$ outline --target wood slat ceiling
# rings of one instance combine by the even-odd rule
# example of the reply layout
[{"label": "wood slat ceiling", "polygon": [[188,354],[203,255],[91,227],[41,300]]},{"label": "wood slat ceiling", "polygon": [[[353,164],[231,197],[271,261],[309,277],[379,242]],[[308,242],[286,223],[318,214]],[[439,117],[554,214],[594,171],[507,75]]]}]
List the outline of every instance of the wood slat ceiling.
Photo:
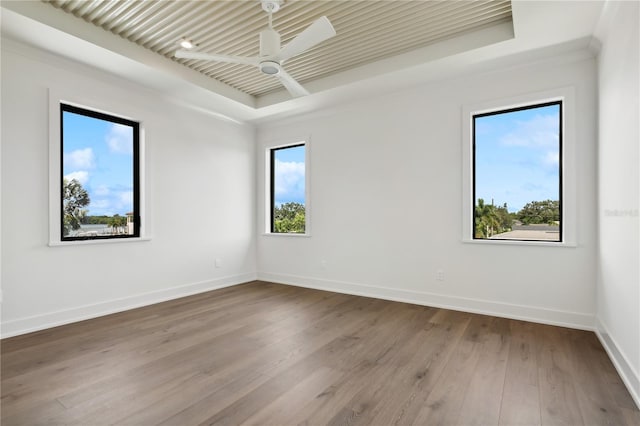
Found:
[{"label": "wood slat ceiling", "polygon": [[[292,76],[302,83],[417,49],[468,32],[511,21],[511,0],[445,1],[421,0],[345,0],[331,1],[288,0],[274,16],[274,28],[281,34],[283,46],[320,16],[326,15],[335,27],[337,36],[288,61],[284,67]],[[259,32],[267,26],[268,16],[262,9],[259,0],[207,1],[103,0],[42,0],[42,1],[159,54],[177,61],[190,68],[254,96],[259,96],[281,89],[278,80],[263,75],[255,68],[249,66],[193,60],[177,60],[172,57],[182,37],[187,37],[197,43],[197,50],[202,52],[249,56],[257,56],[259,49]]]}]

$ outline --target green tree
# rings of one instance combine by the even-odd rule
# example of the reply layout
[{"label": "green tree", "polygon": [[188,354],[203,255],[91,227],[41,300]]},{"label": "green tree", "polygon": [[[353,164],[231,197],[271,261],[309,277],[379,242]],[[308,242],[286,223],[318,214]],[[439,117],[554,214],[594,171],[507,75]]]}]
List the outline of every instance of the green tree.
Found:
[{"label": "green tree", "polygon": [[513,219],[512,215],[508,212],[508,208],[506,202],[502,207],[498,207],[492,204],[485,204],[484,199],[478,199],[477,205],[475,207],[474,222],[474,232],[475,238],[488,238],[496,234],[511,231]]},{"label": "green tree", "polygon": [[109,225],[111,218],[110,216],[100,215],[102,216],[86,216],[83,220],[83,224],[87,224],[96,225],[100,224],[103,225]]},{"label": "green tree", "polygon": [[560,220],[560,216],[559,201],[549,200],[542,201],[533,201],[525,205],[517,214],[517,218],[525,225],[532,224],[553,224]]},{"label": "green tree", "polygon": [[69,180],[65,178],[63,180],[63,235],[66,236],[73,230],[78,230],[88,211],[83,208],[90,204],[90,198],[88,193],[76,179]]},{"label": "green tree", "polygon": [[116,234],[120,232],[120,229],[125,227],[126,225],[126,217],[121,216],[118,214],[116,214],[110,218],[109,219],[108,226],[112,228],[113,230],[112,232]]},{"label": "green tree", "polygon": [[509,213],[507,203],[504,203],[502,207],[496,207],[496,213],[499,219],[500,227],[500,232],[510,231],[512,228],[515,215],[514,213]]},{"label": "green tree", "polygon": [[278,233],[305,233],[305,207],[302,203],[288,202],[290,203],[285,203],[274,209],[274,231]]}]

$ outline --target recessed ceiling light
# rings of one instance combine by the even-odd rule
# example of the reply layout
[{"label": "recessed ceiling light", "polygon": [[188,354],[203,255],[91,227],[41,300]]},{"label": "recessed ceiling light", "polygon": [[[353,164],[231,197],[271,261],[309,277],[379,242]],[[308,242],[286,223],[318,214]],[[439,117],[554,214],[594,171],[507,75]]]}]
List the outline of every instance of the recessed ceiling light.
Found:
[{"label": "recessed ceiling light", "polygon": [[183,38],[180,43],[180,46],[184,48],[185,49],[192,49],[195,45],[192,41],[186,38]]}]

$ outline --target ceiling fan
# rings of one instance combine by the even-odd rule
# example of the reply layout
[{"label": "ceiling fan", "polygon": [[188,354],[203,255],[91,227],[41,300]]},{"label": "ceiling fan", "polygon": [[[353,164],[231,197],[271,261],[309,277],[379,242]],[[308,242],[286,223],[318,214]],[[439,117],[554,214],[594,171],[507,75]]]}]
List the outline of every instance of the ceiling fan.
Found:
[{"label": "ceiling fan", "polygon": [[335,31],[329,19],[325,16],[320,17],[282,48],[281,45],[281,38],[279,33],[272,28],[272,14],[280,9],[283,0],[261,0],[262,7],[269,15],[269,24],[268,28],[260,32],[260,55],[255,57],[248,57],[197,52],[185,49],[180,49],[175,52],[174,57],[178,58],[215,61],[257,66],[263,74],[276,77],[289,92],[294,97],[309,95],[308,91],[282,68],[285,61],[310,49],[320,43],[336,35]]}]

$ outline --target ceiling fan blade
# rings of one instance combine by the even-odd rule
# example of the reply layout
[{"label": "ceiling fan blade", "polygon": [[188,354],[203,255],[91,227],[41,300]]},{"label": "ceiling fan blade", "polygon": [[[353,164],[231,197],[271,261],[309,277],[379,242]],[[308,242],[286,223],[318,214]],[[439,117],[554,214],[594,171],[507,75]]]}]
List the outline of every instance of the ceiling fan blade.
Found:
[{"label": "ceiling fan blade", "polygon": [[309,95],[309,92],[289,74],[282,68],[279,73],[275,75],[281,83],[293,97],[299,97]]},{"label": "ceiling fan blade", "polygon": [[211,54],[180,49],[174,53],[174,57],[179,58],[187,59],[204,60],[233,63],[258,66],[258,58],[247,57],[227,55]]},{"label": "ceiling fan blade", "polygon": [[336,35],[336,32],[328,18],[326,16],[322,16],[299,34],[286,45],[282,49],[277,56],[280,61],[284,61],[301,53],[326,40]]}]

